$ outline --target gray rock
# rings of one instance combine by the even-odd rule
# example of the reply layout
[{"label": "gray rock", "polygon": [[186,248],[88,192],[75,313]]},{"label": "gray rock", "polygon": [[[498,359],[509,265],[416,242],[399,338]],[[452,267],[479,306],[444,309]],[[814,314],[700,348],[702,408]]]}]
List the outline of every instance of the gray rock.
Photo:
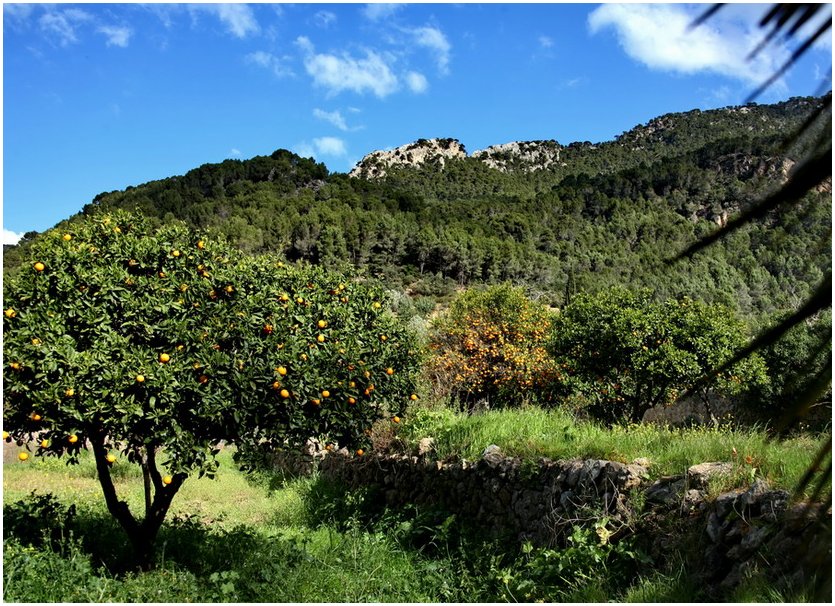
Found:
[{"label": "gray rock", "polygon": [[722,475],[729,475],[733,470],[733,464],[728,462],[709,462],[691,466],[687,471],[687,478],[690,485],[695,488],[706,488],[710,478]]},{"label": "gray rock", "polygon": [[678,503],[682,497],[685,482],[683,476],[670,476],[658,480],[651,485],[645,492],[645,497],[647,502],[663,505],[672,505]]},{"label": "gray rock", "polygon": [[427,455],[435,450],[435,443],[434,439],[430,437],[427,437],[420,440],[418,444],[418,455],[421,456]]},{"label": "gray rock", "polygon": [[496,467],[503,461],[504,457],[501,450],[497,445],[491,444],[482,452],[481,458],[491,467]]}]

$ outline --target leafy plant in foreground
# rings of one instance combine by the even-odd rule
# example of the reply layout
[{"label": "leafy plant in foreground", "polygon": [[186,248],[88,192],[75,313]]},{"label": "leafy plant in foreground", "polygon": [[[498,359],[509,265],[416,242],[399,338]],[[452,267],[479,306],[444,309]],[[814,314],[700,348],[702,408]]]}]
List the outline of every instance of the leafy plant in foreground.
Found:
[{"label": "leafy plant in foreground", "polygon": [[[155,538],[176,493],[190,474],[214,474],[219,441],[237,443],[242,451],[290,447],[313,435],[349,447],[366,446],[372,421],[402,412],[410,400],[417,363],[411,335],[397,326],[393,316],[383,307],[381,291],[320,270],[290,268],[274,257],[247,257],[178,225],[167,225],[154,232],[142,216],[118,211],[74,223],[71,231],[52,231],[32,244],[30,267],[4,284],[4,428],[20,445],[34,441],[36,456],[64,457],[75,463],[82,448],[91,446],[108,510],[126,530],[141,568],[152,566]],[[116,493],[111,467],[116,462],[115,450],[143,469],[146,516],[138,520]]]}]

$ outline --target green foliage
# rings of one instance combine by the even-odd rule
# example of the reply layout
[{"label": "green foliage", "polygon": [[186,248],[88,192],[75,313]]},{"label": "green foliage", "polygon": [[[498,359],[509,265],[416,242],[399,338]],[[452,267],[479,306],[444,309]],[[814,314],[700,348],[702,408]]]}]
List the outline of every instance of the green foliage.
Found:
[{"label": "green foliage", "polygon": [[[635,294],[623,289],[613,289],[595,296],[580,295],[556,318],[549,349],[569,375],[572,388],[586,397],[588,413],[596,418],[611,423],[620,420],[639,422],[647,410],[658,405],[672,405],[683,391],[697,385],[697,381],[732,357],[735,352],[747,342],[746,327],[729,309],[686,299],[657,303],[646,293]],[[698,391],[706,403],[711,391],[732,394],[766,381],[762,359],[753,355],[728,371],[701,384]]]},{"label": "green foliage", "polygon": [[[317,268],[292,268],[273,256],[243,257],[226,245],[195,234],[180,224],[167,224],[154,231],[142,215],[117,211],[74,223],[71,231],[50,231],[31,245],[29,267],[4,284],[4,427],[19,444],[37,438],[36,455],[63,457],[74,463],[88,440],[93,447],[97,471],[110,509],[128,529],[133,528],[115,498],[107,455],[119,450],[130,462],[140,463],[153,481],[155,496],[152,506],[148,495],[145,523],[157,526],[128,532],[136,540],[154,536],[172,498],[189,473],[214,474],[219,441],[238,443],[244,453],[257,449],[293,447],[312,435],[349,447],[366,445],[373,421],[403,412],[413,393],[418,361],[415,339],[384,306],[382,289],[353,282]],[[158,451],[165,457],[166,479],[155,463]]]},{"label": "green foliage", "polygon": [[[578,291],[598,292],[616,285],[654,289],[660,299],[686,297],[730,306],[748,320],[760,321],[769,314],[792,308],[812,290],[832,262],[829,249],[819,247],[831,226],[831,196],[814,192],[777,222],[767,216],[687,263],[671,267],[662,262],[668,255],[707,233],[781,181],[785,163],[798,160],[798,150],[781,148],[783,136],[798,126],[822,100],[806,98],[781,103],[663,115],[604,144],[574,143],[560,148],[560,163],[543,170],[499,172],[470,157],[438,165],[392,169],[384,181],[373,181],[327,173],[324,166],[281,149],[268,156],[202,166],[184,175],[100,195],[83,210],[86,215],[98,208],[138,208],[157,221],[183,220],[194,227],[216,229],[239,248],[252,252],[273,251],[291,259],[337,267],[350,264],[356,274],[377,276],[410,292],[444,298],[459,285],[508,281],[542,291],[547,302],[564,307]],[[26,257],[13,248],[7,256],[7,270]]]},{"label": "green foliage", "polygon": [[528,299],[522,289],[506,284],[479,289],[473,287],[463,292],[453,300],[448,310],[433,322],[430,346],[433,356],[429,363],[430,381],[454,399],[471,409],[485,400],[487,408],[517,404],[524,398],[534,396],[541,403],[553,403],[554,385],[561,376],[544,350],[545,337],[551,325],[551,314],[547,308]]}]

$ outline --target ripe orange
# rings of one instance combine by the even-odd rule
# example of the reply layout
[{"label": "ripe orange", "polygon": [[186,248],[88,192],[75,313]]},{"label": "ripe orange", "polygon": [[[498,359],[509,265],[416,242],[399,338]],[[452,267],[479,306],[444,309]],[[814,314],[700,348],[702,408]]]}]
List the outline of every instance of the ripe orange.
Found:
[{"label": "ripe orange", "polygon": [[281,376],[286,376],[287,372],[287,370],[285,367],[281,366],[280,365],[277,369],[278,374]]},{"label": "ripe orange", "polygon": [[372,305],[373,309],[379,309],[381,308],[381,304],[378,302],[374,302]]},{"label": "ripe orange", "polygon": [[49,446],[49,440],[45,439],[43,439],[40,443],[40,447],[45,449],[46,448]]},{"label": "ripe orange", "polygon": [[26,452],[20,452],[18,455],[19,460],[22,462],[24,462],[29,458],[29,454]]},{"label": "ripe orange", "polygon": [[296,300],[296,301],[298,304],[302,304],[304,303],[304,299],[302,297],[298,297]]},{"label": "ripe orange", "polygon": [[71,444],[75,444],[78,440],[79,439],[77,435],[73,434],[72,434],[68,436],[68,442]]},{"label": "ripe orange", "polygon": [[317,340],[319,343],[323,343],[326,340],[324,335],[321,334],[317,336]]},{"label": "ripe orange", "polygon": [[180,256],[180,251],[175,249],[175,250],[172,251],[171,254],[175,258]]},{"label": "ripe orange", "polygon": [[370,371],[365,370],[364,375],[366,378],[370,378],[371,374]]},{"label": "ripe orange", "polygon": [[354,381],[349,381],[348,386],[351,388],[355,388],[356,384]]},{"label": "ripe orange", "polygon": [[387,336],[385,335],[381,335],[380,338],[381,341],[384,342],[387,340]]},{"label": "ripe orange", "polygon": [[13,370],[20,370],[21,366],[20,363],[16,362],[12,362],[11,361],[10,366]]},{"label": "ripe orange", "polygon": [[327,390],[323,390],[321,393],[321,394],[323,398],[327,398],[330,396],[330,392]]},{"label": "ripe orange", "polygon": [[317,324],[319,328],[324,328],[327,326],[327,322],[324,320],[319,320]]},{"label": "ripe orange", "polygon": [[289,300],[289,296],[286,294],[282,294],[279,299],[280,299],[281,302],[288,302]]},{"label": "ripe orange", "polygon": [[162,478],[162,480],[163,484],[168,485],[170,485],[173,481],[173,480],[172,476],[168,475],[167,475]]},{"label": "ripe orange", "polygon": [[351,405],[353,405],[356,403],[356,399],[352,397],[349,397],[348,399],[348,403]]},{"label": "ripe orange", "polygon": [[72,235],[68,233],[65,233],[63,236],[63,240],[65,241],[69,241],[72,239]]},{"label": "ripe orange", "polygon": [[418,397],[416,393],[415,395],[414,393],[410,395],[410,400],[415,401],[419,398]]},{"label": "ripe orange", "polygon": [[392,420],[395,423],[400,423],[400,419],[399,416],[394,416]]},{"label": "ripe orange", "polygon": [[204,241],[203,240],[199,240],[196,245],[198,249],[204,249],[205,245]]},{"label": "ripe orange", "polygon": [[110,464],[114,464],[117,458],[117,457],[111,453],[106,454],[106,461]]},{"label": "ripe orange", "polygon": [[312,399],[311,401],[313,405],[319,406],[320,404],[320,400],[318,399]]},{"label": "ripe orange", "polygon": [[163,363],[167,363],[171,360],[169,354],[165,353],[161,353],[159,356],[159,362],[165,364]]},{"label": "ripe orange", "polygon": [[390,376],[394,374],[394,372],[395,372],[393,368],[390,367],[385,370],[386,374]]},{"label": "ripe orange", "polygon": [[10,436],[9,432],[8,431],[4,431],[3,430],[2,435],[3,440],[9,440]]},{"label": "ripe orange", "polygon": [[135,382],[141,383],[145,381],[145,377],[144,376],[140,374],[141,375],[136,375],[135,380],[137,381]]},{"label": "ripe orange", "polygon": [[161,271],[157,273],[160,278],[164,278],[166,277],[166,273],[162,271]]},{"label": "ripe orange", "polygon": [[13,308],[9,308],[4,311],[4,315],[9,318],[13,318],[16,316],[16,312]]},{"label": "ripe orange", "polygon": [[65,396],[69,398],[69,397],[73,397],[75,394],[74,389],[72,388],[67,388],[69,389],[65,390]]},{"label": "ripe orange", "polygon": [[356,452],[357,456],[361,456],[360,457],[364,455],[364,450],[362,449],[358,449]]},{"label": "ripe orange", "polygon": [[44,271],[45,267],[45,265],[41,262],[36,262],[34,265],[34,269],[39,272],[40,272]]},{"label": "ripe orange", "polygon": [[285,399],[289,398],[290,396],[290,392],[287,390],[286,389],[282,389],[280,392],[280,396]]},{"label": "ripe orange", "polygon": [[35,412],[32,412],[30,416],[31,420],[37,422],[41,420],[42,418],[43,417],[39,414]]},{"label": "ripe orange", "polygon": [[273,330],[273,326],[269,324],[266,324],[263,329],[263,332],[266,334],[272,334],[274,329]]},{"label": "ripe orange", "polygon": [[234,290],[234,288],[232,285],[228,285],[224,288],[226,292],[231,294]]},{"label": "ripe orange", "polygon": [[281,386],[281,383],[278,381],[274,381],[272,384],[272,388],[275,390],[279,390]]},{"label": "ripe orange", "polygon": [[200,384],[204,384],[207,383],[209,379],[208,378],[206,375],[201,375],[198,377],[198,381]]}]

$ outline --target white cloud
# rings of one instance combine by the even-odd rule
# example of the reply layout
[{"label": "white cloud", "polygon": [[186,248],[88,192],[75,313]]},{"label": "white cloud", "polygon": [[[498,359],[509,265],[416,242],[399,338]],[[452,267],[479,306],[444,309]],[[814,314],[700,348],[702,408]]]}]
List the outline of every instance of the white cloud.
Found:
[{"label": "white cloud", "polygon": [[332,12],[323,10],[315,13],[314,17],[314,21],[318,27],[326,28],[328,27],[337,21],[337,16]]},{"label": "white cloud", "polygon": [[426,77],[417,72],[412,71],[407,73],[405,77],[407,85],[412,92],[419,93],[424,93],[428,88],[428,83]]},{"label": "white cloud", "polygon": [[39,19],[40,28],[48,35],[55,37],[61,46],[66,46],[78,41],[76,30],[80,25],[91,20],[92,16],[88,13],[82,10],[73,8],[63,10],[46,12]]},{"label": "white cloud", "polygon": [[310,40],[305,37],[298,37],[296,43],[306,55],[304,62],[307,73],[312,77],[315,85],[326,88],[331,95],[348,90],[361,94],[369,91],[382,98],[398,90],[398,80],[382,55],[367,49],[364,58],[355,58],[344,52],[339,56],[331,54],[317,54]]},{"label": "white cloud", "polygon": [[2,227],[2,233],[3,245],[12,245],[17,244],[24,234],[15,232]]},{"label": "white cloud", "polygon": [[252,34],[259,34],[260,28],[251,6],[244,4],[194,4],[188,6],[193,16],[196,12],[200,11],[214,15],[224,24],[229,32],[236,37],[241,38],[245,38]]},{"label": "white cloud", "polygon": [[106,26],[100,26],[96,31],[103,34],[107,37],[107,46],[118,46],[124,48],[128,46],[129,40],[133,32],[128,27]]},{"label": "white cloud", "polygon": [[239,149],[232,147],[228,154],[234,158],[241,157],[242,153]]},{"label": "white cloud", "polygon": [[451,46],[443,32],[436,28],[428,26],[405,30],[412,35],[416,45],[430,49],[435,55],[436,61],[439,71],[443,74],[449,74],[449,66]]},{"label": "white cloud", "polygon": [[551,49],[554,45],[553,39],[545,35],[541,35],[538,39],[540,46],[544,49]]},{"label": "white cloud", "polygon": [[347,150],[344,141],[338,138],[325,136],[327,137],[315,138],[313,141],[315,147],[318,152],[323,155],[338,156],[343,156],[347,154]]},{"label": "white cloud", "polygon": [[286,64],[290,57],[278,57],[270,53],[263,51],[256,51],[246,55],[245,60],[249,63],[254,64],[271,71],[277,77],[291,76],[294,75],[292,70]]},{"label": "white cloud", "polygon": [[322,137],[320,138],[314,138],[312,142],[304,141],[295,146],[294,150],[297,155],[304,157],[310,157],[317,158],[320,156],[327,156],[342,157],[347,155],[347,149],[344,141],[335,137]]},{"label": "white cloud", "polygon": [[589,16],[589,27],[593,34],[608,28],[614,29],[621,46],[630,57],[653,69],[688,74],[712,72],[750,83],[759,83],[771,75],[789,55],[783,47],[769,47],[750,62],[745,59],[763,36],[756,19],[744,18],[738,13],[719,11],[714,18],[694,29],[687,28],[704,9],[698,6],[673,5],[605,4],[594,10]]},{"label": "white cloud", "polygon": [[330,123],[342,131],[348,131],[349,129],[345,120],[339,111],[327,112],[318,108],[314,108],[313,114],[316,118]]},{"label": "white cloud", "polygon": [[388,18],[398,11],[403,8],[403,4],[379,3],[372,4],[368,4],[363,8],[363,13],[366,18],[372,21],[377,21]]}]

